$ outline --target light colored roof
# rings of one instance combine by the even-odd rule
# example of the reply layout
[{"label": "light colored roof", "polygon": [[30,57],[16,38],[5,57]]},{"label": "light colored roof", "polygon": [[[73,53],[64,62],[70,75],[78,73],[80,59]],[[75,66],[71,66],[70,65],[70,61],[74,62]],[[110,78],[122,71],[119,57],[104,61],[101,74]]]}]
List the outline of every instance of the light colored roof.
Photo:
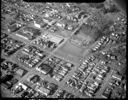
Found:
[{"label": "light colored roof", "polygon": [[112,77],[117,79],[119,80],[123,79],[121,78],[123,77],[117,74],[113,74]]},{"label": "light colored roof", "polygon": [[25,91],[27,88],[27,86],[22,83],[19,83],[17,87],[19,86],[23,86],[22,87]]},{"label": "light colored roof", "polygon": [[51,91],[43,87],[41,87],[38,89],[36,90],[38,91],[44,94],[44,95],[48,95],[50,92]]},{"label": "light colored roof", "polygon": [[51,34],[47,34],[46,38],[47,37],[48,37],[50,41],[55,42],[57,44],[59,44],[63,39],[63,37],[57,36]]},{"label": "light colored roof", "polygon": [[15,72],[21,76],[23,75],[24,71],[21,69],[19,69]]},{"label": "light colored roof", "polygon": [[34,26],[38,28],[41,28],[41,25],[36,23],[34,20]]}]

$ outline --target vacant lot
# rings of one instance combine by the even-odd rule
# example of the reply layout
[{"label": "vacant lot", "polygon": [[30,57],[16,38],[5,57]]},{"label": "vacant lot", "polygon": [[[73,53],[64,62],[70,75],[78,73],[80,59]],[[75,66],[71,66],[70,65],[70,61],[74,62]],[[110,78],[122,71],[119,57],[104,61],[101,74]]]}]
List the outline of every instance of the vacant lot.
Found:
[{"label": "vacant lot", "polygon": [[62,47],[56,52],[54,53],[68,59],[69,60],[76,62],[78,62],[81,57],[82,57],[84,50],[84,49],[78,47],[72,44],[68,41],[66,44],[65,43],[63,47]]}]

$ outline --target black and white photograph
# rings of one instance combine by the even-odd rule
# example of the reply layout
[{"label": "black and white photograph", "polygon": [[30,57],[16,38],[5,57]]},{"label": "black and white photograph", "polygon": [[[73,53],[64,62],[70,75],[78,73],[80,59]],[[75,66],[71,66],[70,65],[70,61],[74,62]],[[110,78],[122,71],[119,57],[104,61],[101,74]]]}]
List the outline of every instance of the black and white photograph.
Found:
[{"label": "black and white photograph", "polygon": [[105,0],[102,2],[83,2],[69,2],[71,1],[57,2],[48,1],[42,2],[31,2],[23,0],[1,0],[1,47],[0,82],[1,90],[0,94],[2,99],[7,98],[21,98],[23,99],[28,98],[28,100],[38,100],[55,99],[55,100],[78,99],[126,99],[126,69],[126,41],[127,19],[127,13],[126,11],[127,5],[125,0]]}]

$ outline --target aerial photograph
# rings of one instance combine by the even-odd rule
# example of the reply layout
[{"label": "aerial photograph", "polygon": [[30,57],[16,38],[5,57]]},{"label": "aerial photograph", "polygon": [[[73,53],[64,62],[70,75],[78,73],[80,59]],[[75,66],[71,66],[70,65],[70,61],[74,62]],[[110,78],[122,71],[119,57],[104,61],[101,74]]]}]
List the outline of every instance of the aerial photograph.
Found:
[{"label": "aerial photograph", "polygon": [[120,0],[104,0],[104,2],[29,2],[22,0],[1,0],[1,48],[0,81],[0,85],[1,89],[0,94],[1,98],[26,98],[34,100],[39,98],[39,100],[43,98],[54,98],[63,99],[72,98],[76,99],[81,98],[89,99],[93,98],[104,99],[126,99],[126,40],[127,18],[126,10],[125,10],[120,6],[120,2],[116,3]]}]

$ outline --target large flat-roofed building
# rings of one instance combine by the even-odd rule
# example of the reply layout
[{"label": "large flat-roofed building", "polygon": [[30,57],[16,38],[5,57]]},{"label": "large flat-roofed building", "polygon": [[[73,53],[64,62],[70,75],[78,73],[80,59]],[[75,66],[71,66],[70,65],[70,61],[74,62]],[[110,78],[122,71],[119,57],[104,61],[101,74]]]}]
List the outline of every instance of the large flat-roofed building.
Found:
[{"label": "large flat-roofed building", "polygon": [[105,0],[111,2],[93,3],[71,3],[67,2],[63,3],[48,2],[42,3],[32,3],[26,2],[22,0],[2,0],[2,8],[1,6],[2,17],[1,22],[2,20],[1,49],[1,69],[0,73],[1,79],[1,97],[24,98],[117,98],[121,99],[126,98],[126,40],[126,15],[120,10],[113,5],[113,0]]},{"label": "large flat-roofed building", "polygon": [[42,37],[46,38],[51,41],[57,44],[57,45],[61,43],[64,39],[63,37],[51,34],[46,34],[42,36]]}]

